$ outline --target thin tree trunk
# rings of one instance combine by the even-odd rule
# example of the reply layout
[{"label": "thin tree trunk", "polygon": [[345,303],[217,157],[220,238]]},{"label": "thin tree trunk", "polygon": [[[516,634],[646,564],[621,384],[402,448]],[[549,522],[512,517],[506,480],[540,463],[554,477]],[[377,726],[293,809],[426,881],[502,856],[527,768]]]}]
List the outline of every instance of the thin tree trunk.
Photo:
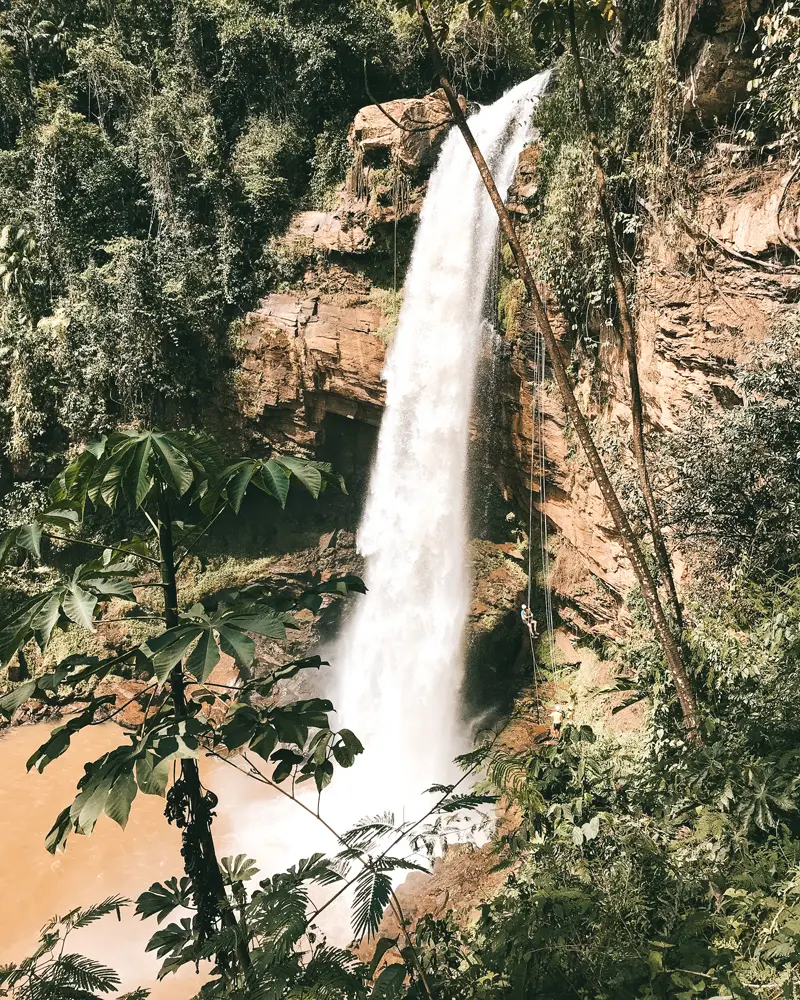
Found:
[{"label": "thin tree trunk", "polygon": [[569,0],[568,11],[570,46],[578,82],[579,101],[588,131],[595,175],[595,182],[602,215],[618,313],[615,325],[623,340],[626,356],[631,397],[632,445],[642,493],[647,510],[656,559],[663,582],[667,589],[679,640],[683,629],[682,614],[669,555],[661,527],[648,470],[644,431],[644,416],[638,368],[636,337],[623,274],[618,252],[606,176],[599,145],[598,133],[586,85],[575,22],[574,0]]},{"label": "thin tree trunk", "polygon": [[691,683],[678,647],[660,601],[656,585],[633,530],[614,490],[577,401],[546,311],[510,217],[487,164],[476,142],[448,78],[429,20],[420,0],[416,0],[416,7],[430,53],[456,122],[474,159],[498,215],[501,225],[530,298],[537,324],[543,336],[551,359],[554,375],[568,415],[574,424],[578,437],[637,579],[657,637],[663,649],[683,713],[685,727],[691,739],[700,740],[698,713]]},{"label": "thin tree trunk", "polygon": [[[251,961],[247,942],[242,939],[236,918],[229,904],[217,857],[211,828],[213,804],[202,788],[197,761],[191,758],[181,759],[181,773],[185,783],[190,807],[192,832],[200,849],[203,869],[199,877],[206,882],[223,925],[236,931],[236,953],[242,971],[246,976],[251,968]],[[159,500],[159,547],[161,559],[161,574],[164,593],[164,620],[168,629],[179,625],[174,549],[170,510],[163,493]],[[177,719],[186,717],[186,702],[183,663],[178,663],[169,676],[170,689]],[[185,838],[189,831],[186,827],[183,832]]]}]

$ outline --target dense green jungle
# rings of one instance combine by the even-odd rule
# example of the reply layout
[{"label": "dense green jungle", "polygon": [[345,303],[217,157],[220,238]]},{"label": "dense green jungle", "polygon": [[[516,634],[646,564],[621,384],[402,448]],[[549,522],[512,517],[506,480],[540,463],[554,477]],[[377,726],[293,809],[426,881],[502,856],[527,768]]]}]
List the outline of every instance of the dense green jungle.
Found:
[{"label": "dense green jungle", "polygon": [[[0,962],[0,996],[24,1000],[227,998],[510,1000],[795,1000],[800,990],[800,2],[780,0],[0,0]],[[394,339],[422,201],[446,131],[471,141],[473,113],[550,68],[509,193],[498,193],[481,152],[472,151],[500,221],[485,305],[498,338],[469,435],[471,597],[462,617],[464,690],[438,692],[474,720],[455,778],[443,773],[419,814],[373,813],[367,788],[359,823],[338,829],[325,804],[370,756],[370,741],[343,717],[316,678],[336,669],[335,638],[370,594],[356,540],[384,406],[381,369]],[[257,842],[225,856],[230,831],[254,835],[244,796],[225,796],[222,786],[232,772],[248,796],[268,795],[261,830],[293,840],[295,815],[318,824],[322,847],[281,868],[265,866]],[[135,882],[121,876],[136,837],[147,843]],[[408,765],[401,755],[380,766],[388,789]],[[54,788],[57,804],[40,827],[43,787]],[[434,508],[440,498],[423,478],[410,486]],[[346,930],[330,924],[331,900],[346,905]],[[79,864],[65,906],[60,886],[70,863]],[[114,835],[102,865],[90,848]],[[395,567],[401,615],[404,567]]]}]

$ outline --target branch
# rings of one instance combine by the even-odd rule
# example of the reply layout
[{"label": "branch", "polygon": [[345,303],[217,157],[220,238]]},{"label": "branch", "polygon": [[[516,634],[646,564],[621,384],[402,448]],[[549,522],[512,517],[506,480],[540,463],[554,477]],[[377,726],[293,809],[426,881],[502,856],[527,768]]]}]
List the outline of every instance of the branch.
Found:
[{"label": "branch", "polygon": [[[249,776],[275,790],[293,802],[323,825],[347,851],[352,848],[327,821],[322,818],[319,812],[311,809],[293,794],[288,792],[282,787],[269,779],[261,771],[245,754],[243,758],[252,770],[249,774],[229,759],[212,750],[211,755],[227,763],[239,772]],[[433,994],[421,964],[417,950],[410,936],[407,923],[399,900],[393,888],[390,888],[391,904],[414,959],[414,963],[426,994],[429,1000],[434,1000]],[[331,898],[324,906],[316,910],[308,922],[314,920],[319,913],[356,880],[352,879],[346,883],[342,890]],[[366,860],[360,856],[358,860],[364,869],[373,868],[374,860],[368,855]],[[385,856],[398,840],[378,856],[377,861]],[[456,786],[446,794],[451,795]],[[362,854],[367,853],[361,849]]]},{"label": "branch", "polygon": [[[380,860],[385,856],[415,829],[431,816],[480,765],[480,761],[475,763],[449,791],[443,796],[421,817],[417,821],[407,828],[378,855],[376,860]],[[357,875],[347,881],[342,888],[331,897],[312,914],[311,920],[314,920],[350,887],[356,881]]]},{"label": "branch", "polygon": [[94,625],[103,625],[111,623],[115,623],[141,621],[163,621],[163,617],[159,615],[153,615],[151,616],[131,616],[114,618],[96,619],[93,622]]},{"label": "branch", "polygon": [[119,547],[97,543],[76,537],[65,536],[49,532],[42,532],[43,536],[49,539],[57,540],[72,544],[80,544],[88,546],[104,551],[110,548],[116,552],[149,562],[155,565],[160,565],[159,560]]},{"label": "branch", "polygon": [[364,58],[364,80],[366,93],[375,106],[395,127],[404,132],[409,133],[417,133],[432,132],[445,126],[453,125],[455,120],[451,117],[444,118],[441,122],[430,125],[421,125],[417,127],[411,127],[404,125],[390,114],[381,103],[377,101],[371,92],[368,81],[367,72],[367,62]]},{"label": "branch", "polygon": [[[132,703],[142,697],[146,692],[152,688],[154,693],[158,685],[156,681],[148,685],[110,714],[100,719],[88,724],[92,726],[105,724],[119,714]],[[152,695],[149,703],[152,704]],[[148,712],[150,706],[148,704]]]},{"label": "branch", "polygon": [[219,511],[210,518],[208,522],[200,531],[196,538],[193,539],[190,545],[184,548],[183,554],[175,565],[176,574],[188,556],[199,542],[207,533],[216,521],[226,509],[224,505]]}]

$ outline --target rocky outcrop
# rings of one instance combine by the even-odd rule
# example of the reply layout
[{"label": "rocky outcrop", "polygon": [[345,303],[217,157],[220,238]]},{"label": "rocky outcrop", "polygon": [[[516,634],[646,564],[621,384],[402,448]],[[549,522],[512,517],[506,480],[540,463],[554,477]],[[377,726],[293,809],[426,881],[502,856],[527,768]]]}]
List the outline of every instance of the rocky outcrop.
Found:
[{"label": "rocky outcrop", "polygon": [[357,157],[366,167],[385,168],[395,164],[409,175],[415,178],[432,167],[442,141],[453,121],[444,91],[439,90],[422,98],[400,99],[381,105],[371,105],[361,109],[357,114],[348,134],[348,141]]},{"label": "rocky outcrop", "polygon": [[259,309],[246,315],[241,331],[243,358],[240,391],[242,411],[253,433],[284,451],[313,451],[325,416],[330,413],[376,425],[385,399],[381,374],[384,358],[384,343],[376,334],[383,320],[379,309],[361,304],[341,306],[325,300],[311,290],[304,298],[289,294],[273,294],[262,300]]},{"label": "rocky outcrop", "polygon": [[283,240],[296,256],[301,256],[312,250],[317,250],[325,253],[358,254],[366,252],[374,246],[374,238],[365,231],[353,215],[341,208],[335,212],[303,211],[294,217]]},{"label": "rocky outcrop", "polygon": [[[442,94],[361,109],[349,133],[355,161],[338,209],[331,214],[304,212],[295,219],[286,238],[301,247],[325,251],[325,266],[309,265],[305,285],[317,290],[298,295],[271,295],[243,324],[242,337],[245,356],[242,389],[245,413],[257,436],[283,449],[317,451],[328,414],[375,427],[383,404],[381,313],[371,296],[370,281],[354,277],[351,260],[373,250],[379,227],[419,208],[427,172],[450,123]],[[651,219],[637,285],[640,376],[650,429],[669,431],[683,423],[693,406],[729,406],[737,401],[734,366],[766,336],[781,311],[800,299],[800,272],[794,262],[800,241],[799,178],[775,165],[754,171],[734,166],[731,148],[722,143],[705,156],[686,193],[685,205],[667,219]],[[531,319],[520,296],[497,376],[497,447],[490,449],[505,500],[527,513],[532,449],[535,499],[547,515],[553,581],[562,618],[578,631],[618,638],[630,624],[624,601],[634,577],[554,391],[549,390],[536,403],[540,432],[533,428]],[[707,122],[723,115],[746,81],[727,34],[751,23],[760,6],[758,0],[683,2],[681,58],[693,115]],[[598,363],[588,358],[576,375],[579,398],[594,427],[599,446],[617,478],[631,469],[629,409],[622,351],[611,330],[603,329]],[[523,153],[508,200],[523,229],[537,202],[539,146],[533,142]],[[539,491],[539,467],[544,461],[545,495]],[[675,555],[677,577],[685,571],[679,554]],[[551,315],[558,328],[558,314],[551,300]],[[399,192],[398,176],[411,186]],[[498,616],[500,627],[513,601]]]},{"label": "rocky outcrop", "polygon": [[[739,171],[726,164],[724,149],[692,179],[695,209],[679,209],[666,220],[653,221],[647,236],[637,287],[640,376],[650,429],[672,431],[687,420],[693,407],[726,407],[738,402],[733,370],[768,334],[777,319],[800,299],[800,268],[788,248],[800,227],[797,203],[792,196],[794,175],[779,167]],[[527,507],[532,442],[536,450],[534,493],[551,526],[552,580],[562,618],[578,631],[619,638],[630,624],[623,598],[635,581],[598,491],[589,474],[554,391],[549,391],[536,402],[542,414],[542,434],[533,434],[531,383],[535,377],[528,337],[534,326],[522,307],[518,313],[520,339],[506,357],[501,406],[507,448],[499,458],[499,473],[507,495],[524,511]],[[620,346],[608,332],[601,344],[599,366],[577,372],[578,397],[592,424],[599,448],[616,478],[633,467],[629,446],[630,422],[624,360]],[[546,497],[539,493],[540,441],[545,445]],[[686,570],[679,552],[674,558],[679,584]]]},{"label": "rocky outcrop", "polygon": [[514,181],[509,190],[507,203],[509,210],[515,214],[524,216],[530,213],[530,207],[535,201],[539,193],[539,183],[537,169],[541,152],[541,147],[535,140],[522,151]]},{"label": "rocky outcrop", "polygon": [[689,129],[710,128],[727,117],[737,103],[746,98],[748,85],[753,73],[753,24],[762,7],[762,0],[676,0],[678,7],[678,62],[683,82],[684,99],[683,124]]},{"label": "rocky outcrop", "polygon": [[333,211],[303,211],[293,219],[284,241],[296,252],[315,250],[335,254],[362,254],[373,248],[376,234],[382,226],[392,225],[420,212],[428,176],[452,121],[444,91],[437,91],[424,97],[393,100],[383,105],[372,105],[362,108],[357,114],[348,132],[348,142],[353,153],[353,162]]},{"label": "rocky outcrop", "polygon": [[717,36],[697,40],[690,70],[684,88],[684,98],[683,121],[690,128],[708,128],[725,119],[737,102],[747,98],[748,84],[753,74],[752,55],[742,45],[740,31],[734,30]]}]

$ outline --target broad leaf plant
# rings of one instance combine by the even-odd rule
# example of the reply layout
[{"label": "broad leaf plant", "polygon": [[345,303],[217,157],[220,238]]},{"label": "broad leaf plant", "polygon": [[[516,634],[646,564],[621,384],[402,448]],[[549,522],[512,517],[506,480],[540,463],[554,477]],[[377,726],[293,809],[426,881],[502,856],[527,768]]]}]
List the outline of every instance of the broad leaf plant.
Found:
[{"label": "broad leaf plant", "polygon": [[[115,433],[87,446],[50,484],[48,505],[31,520],[0,535],[0,562],[41,561],[43,546],[68,542],[98,550],[97,556],[67,572],[55,586],[24,601],[0,625],[0,666],[5,667],[31,643],[46,655],[55,633],[74,624],[89,630],[101,629],[111,601],[128,605],[121,621],[156,621],[161,630],[113,656],[71,655],[40,675],[25,680],[0,699],[0,710],[8,719],[30,698],[56,707],[84,701],[80,710],[66,717],[31,756],[26,766],[40,772],[69,749],[73,737],[85,728],[118,716],[116,695],[85,694],[103,679],[135,675],[144,681],[136,699],[142,707],[141,720],[119,746],[86,764],[74,801],[60,812],[45,840],[51,853],[65,846],[71,833],[89,835],[103,812],[124,829],[137,793],[165,796],[167,818],[182,830],[185,879],[152,889],[189,905],[193,915],[181,922],[177,964],[213,957],[222,981],[244,983],[252,971],[249,934],[240,926],[229,889],[242,883],[242,874],[219,866],[211,830],[217,798],[203,785],[197,761],[203,753],[230,758],[248,751],[261,759],[270,783],[311,781],[320,792],[332,779],[335,763],[348,768],[363,748],[353,733],[329,728],[330,701],[318,698],[278,704],[275,695],[279,682],[323,663],[315,656],[291,662],[265,676],[255,669],[256,636],[280,641],[294,625],[293,611],[321,609],[324,595],[365,591],[362,582],[352,575],[324,580],[311,573],[287,585],[277,581],[254,583],[184,607],[179,599],[178,572],[183,562],[225,510],[238,514],[247,490],[259,490],[284,508],[293,483],[317,498],[328,488],[344,490],[343,480],[326,464],[288,456],[228,461],[212,437],[195,432],[127,431]],[[148,530],[106,545],[86,539],[86,518],[95,514],[127,514],[127,523],[143,523]],[[235,683],[217,684],[212,673],[223,655],[230,657],[239,677]],[[313,866],[299,881],[320,875]],[[163,955],[162,931],[154,947]]]}]

